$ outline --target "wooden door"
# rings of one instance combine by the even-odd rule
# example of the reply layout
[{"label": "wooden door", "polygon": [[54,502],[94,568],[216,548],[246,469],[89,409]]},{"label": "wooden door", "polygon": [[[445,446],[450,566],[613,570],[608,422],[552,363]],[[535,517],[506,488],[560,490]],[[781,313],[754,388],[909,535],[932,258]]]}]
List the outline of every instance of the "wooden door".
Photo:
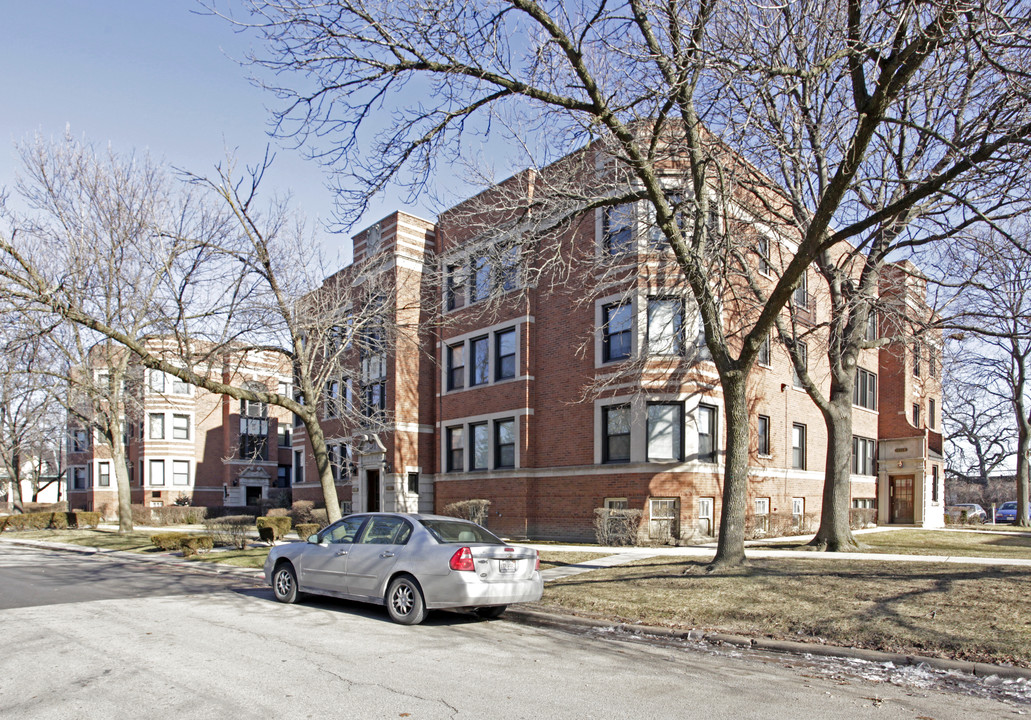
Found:
[{"label": "wooden door", "polygon": [[914,475],[890,477],[890,523],[909,524],[914,523]]}]

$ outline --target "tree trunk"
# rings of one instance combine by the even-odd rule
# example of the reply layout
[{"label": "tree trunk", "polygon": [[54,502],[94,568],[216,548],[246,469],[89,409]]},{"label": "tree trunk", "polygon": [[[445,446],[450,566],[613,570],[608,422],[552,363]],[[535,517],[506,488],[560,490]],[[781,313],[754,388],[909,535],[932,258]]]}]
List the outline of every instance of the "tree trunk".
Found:
[{"label": "tree trunk", "polygon": [[111,449],[113,470],[116,484],[118,505],[118,533],[125,533],[132,532],[134,528],[131,503],[131,489],[128,477],[125,446],[123,442],[122,424],[119,418],[113,417],[108,420],[107,443]]},{"label": "tree trunk", "polygon": [[20,452],[13,453],[12,461],[11,485],[12,489],[11,493],[12,505],[11,509],[12,513],[24,513],[21,480],[21,469],[20,471],[21,459]]},{"label": "tree trunk", "polygon": [[1017,452],[1016,483],[1017,505],[1015,521],[1015,525],[1023,527],[1031,526],[1031,521],[1028,510],[1029,498],[1031,494],[1031,418],[1025,413],[1023,402],[1016,402],[1017,416]]},{"label": "tree trunk", "polygon": [[844,391],[840,385],[833,382],[829,407],[823,412],[828,434],[825,475],[820,526],[810,545],[832,552],[848,552],[857,550],[859,546],[850,528],[852,433],[852,393]]},{"label": "tree trunk", "polygon": [[744,524],[746,511],[749,453],[749,424],[746,391],[747,372],[736,371],[721,374],[726,419],[727,437],[725,460],[724,483],[717,552],[707,571],[711,572],[721,568],[739,565],[745,563],[744,544],[745,537]]},{"label": "tree trunk", "polygon": [[312,452],[316,465],[326,505],[328,520],[333,522],[341,518],[340,503],[337,493],[335,480],[323,431],[321,425],[318,420],[316,412],[313,410],[300,416],[307,431],[312,448]]}]

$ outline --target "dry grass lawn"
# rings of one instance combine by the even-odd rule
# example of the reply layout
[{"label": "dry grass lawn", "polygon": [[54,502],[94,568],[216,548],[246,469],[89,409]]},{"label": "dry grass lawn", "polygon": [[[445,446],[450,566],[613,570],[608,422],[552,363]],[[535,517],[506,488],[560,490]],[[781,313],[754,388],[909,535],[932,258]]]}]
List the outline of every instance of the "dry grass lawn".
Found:
[{"label": "dry grass lawn", "polygon": [[85,529],[58,530],[21,531],[5,533],[5,536],[15,539],[38,540],[48,542],[63,543],[95,547],[105,550],[141,552],[159,552],[149,540],[152,533],[134,532],[122,535],[112,531]]},{"label": "dry grass lawn", "polygon": [[[1031,559],[1031,532],[1023,534],[1012,532],[929,530],[906,529],[866,533],[855,536],[862,546],[861,551],[866,552],[892,554]],[[805,543],[779,543],[772,541],[759,546],[774,549],[813,550]]]},{"label": "dry grass lawn", "polygon": [[866,561],[841,562],[808,557],[793,560],[752,560],[747,566],[715,575],[706,575],[704,559],[655,558],[584,574],[548,584],[540,607],[598,618],[687,629],[691,628],[792,640],[824,642],[839,645],[1031,666],[1031,616],[1026,605],[1031,585],[1028,569]]}]

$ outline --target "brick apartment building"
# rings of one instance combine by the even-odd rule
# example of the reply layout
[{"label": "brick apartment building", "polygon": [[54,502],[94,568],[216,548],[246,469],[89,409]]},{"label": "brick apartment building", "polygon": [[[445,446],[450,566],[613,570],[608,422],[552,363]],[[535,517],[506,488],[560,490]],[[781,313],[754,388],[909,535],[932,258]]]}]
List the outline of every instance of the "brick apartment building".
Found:
[{"label": "brick apartment building", "polygon": [[[279,489],[290,492],[291,435],[290,414],[274,406],[243,401],[205,391],[162,372],[130,365],[122,413],[132,503],[153,507],[173,505],[178,501],[206,507],[255,505]],[[70,421],[67,454],[67,495],[69,507],[102,511],[107,517],[117,514],[117,492],[110,447],[89,430]],[[223,359],[219,380],[240,387],[253,384],[259,389],[288,393],[292,378],[286,354],[263,351],[234,354]],[[101,386],[110,371],[106,368],[105,353],[93,353],[88,370]],[[161,341],[153,340],[150,345],[157,347]]]},{"label": "brick apartment building", "polygon": [[[326,419],[341,469],[337,488],[344,506],[359,510],[440,511],[451,502],[476,498],[491,500],[488,525],[498,533],[536,538],[591,539],[597,507],[642,509],[645,530],[652,538],[703,539],[716,535],[720,516],[725,420],[718,377],[707,355],[697,315],[670,250],[651,242],[643,208],[623,205],[584,214],[553,237],[558,254],[583,252],[604,260],[616,257],[632,270],[614,282],[600,262],[591,278],[572,273],[556,286],[525,275],[501,218],[493,234],[474,206],[490,206],[482,194],[443,213],[436,224],[397,211],[354,237],[354,268],[376,256],[395,277],[397,320],[409,328],[373,365],[363,358],[359,377],[339,378],[350,399],[387,420],[375,433]],[[943,526],[939,360],[934,341],[921,340],[862,351],[854,398],[852,507],[876,509],[880,523]],[[774,517],[787,518],[800,528],[813,527],[820,515],[827,433],[822,415],[798,382],[785,349],[773,340],[766,345],[750,379],[752,454],[749,489],[749,522],[760,531]],[[884,294],[926,318],[925,284],[914,267],[903,262],[885,273]],[[794,303],[810,328],[828,319],[829,303],[812,270]],[[294,434],[295,497],[305,491],[318,500],[305,433]],[[755,262],[775,263],[792,254],[790,240],[766,240]],[[820,338],[815,334],[808,349],[810,374],[827,390],[830,380],[821,368]],[[535,176],[527,172],[505,182],[507,195],[533,195]],[[608,281],[608,291],[586,290]],[[346,267],[333,282],[351,275]]]}]

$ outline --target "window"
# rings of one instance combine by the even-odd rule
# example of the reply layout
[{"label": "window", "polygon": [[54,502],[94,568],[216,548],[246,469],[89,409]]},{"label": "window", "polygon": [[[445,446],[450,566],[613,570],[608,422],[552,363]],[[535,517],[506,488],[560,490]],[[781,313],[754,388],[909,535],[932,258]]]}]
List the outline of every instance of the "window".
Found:
[{"label": "window", "polygon": [[936,424],[936,401],[933,399],[928,399],[928,424],[929,428],[934,429]]},{"label": "window", "polygon": [[455,310],[464,307],[466,303],[465,270],[463,265],[457,264],[447,266],[446,275],[446,305],[448,310]]},{"label": "window", "polygon": [[803,424],[795,423],[792,427],[792,468],[806,470],[806,426]]},{"label": "window", "polygon": [[917,377],[921,376],[921,354],[919,342],[914,342],[912,347],[913,361],[913,375]]},{"label": "window", "polygon": [[[795,345],[801,366],[807,370],[807,344],[802,341],[796,341]],[[796,366],[792,360],[792,377],[793,387],[798,388],[803,388],[802,380],[798,373]]]},{"label": "window", "polygon": [[796,307],[802,309],[809,309],[809,299],[808,288],[807,273],[803,273],[799,284],[794,291],[793,296],[793,300]]},{"label": "window", "polygon": [[713,463],[717,461],[717,409],[712,406],[700,404],[697,411],[698,443],[698,461]]},{"label": "window", "polygon": [[797,529],[801,530],[804,524],[805,504],[805,498],[792,498],[792,514],[793,526]]},{"label": "window", "polygon": [[385,382],[380,381],[367,384],[364,389],[365,415],[372,416],[378,415],[385,411],[386,407],[385,392]]},{"label": "window", "polygon": [[765,367],[770,367],[772,364],[772,343],[770,335],[767,335],[763,343],[760,347],[758,357],[758,364]]},{"label": "window", "polygon": [[151,390],[158,393],[163,393],[165,390],[165,374],[161,371],[153,369],[149,371],[149,385]]},{"label": "window", "polygon": [[164,471],[164,460],[150,460],[149,467],[150,469],[149,474],[151,486],[162,486],[165,484]]},{"label": "window", "polygon": [[470,457],[469,466],[470,470],[484,470],[488,468],[490,444],[488,428],[487,423],[477,423],[468,425],[471,438]]},{"label": "window", "polygon": [[876,340],[878,336],[878,325],[876,312],[871,308],[868,314],[866,326],[865,339],[868,341]]},{"label": "window", "polygon": [[937,378],[937,352],[933,347],[928,349],[928,376],[932,378]]},{"label": "window", "polygon": [[419,472],[409,472],[407,475],[407,491],[411,494],[419,494]]},{"label": "window", "polygon": [[516,333],[514,328],[495,333],[496,370],[495,375],[496,380],[510,379],[516,377]]},{"label": "window", "polygon": [[327,418],[332,418],[340,416],[339,415],[340,382],[337,380],[330,380],[326,382],[325,391],[324,416]]},{"label": "window", "polygon": [[240,417],[240,438],[239,442],[240,450],[239,458],[253,460],[267,460],[267,448],[268,420],[263,418]]},{"label": "window", "polygon": [[83,467],[74,467],[72,470],[72,483],[73,489],[80,490],[86,489],[87,486],[86,481],[86,469]]},{"label": "window", "polygon": [[149,413],[149,439],[164,439],[165,437],[164,413]]},{"label": "window", "polygon": [[874,475],[875,444],[875,440],[856,436],[853,436],[852,467],[852,473],[859,475]]},{"label": "window", "polygon": [[488,257],[484,256],[474,257],[472,262],[473,276],[473,282],[472,291],[473,293],[472,302],[476,302],[488,298],[491,290],[491,265]]},{"label": "window", "polygon": [[191,385],[177,377],[172,376],[172,393],[178,395],[187,395],[191,394]]},{"label": "window", "polygon": [[631,307],[629,303],[605,305],[603,309],[603,327],[602,350],[604,362],[611,362],[629,358],[631,354],[631,330],[632,324]]},{"label": "window", "polygon": [[189,484],[189,462],[184,460],[172,460],[172,475],[173,485],[183,486]]},{"label": "window", "polygon": [[278,425],[278,443],[279,447],[289,447],[292,443],[292,433],[291,428],[282,423]]},{"label": "window", "polygon": [[758,264],[758,269],[760,273],[767,276],[772,274],[772,267],[770,263],[770,239],[764,235],[760,235],[757,240],[756,247],[756,253],[759,259]]},{"label": "window", "polygon": [[631,202],[626,204],[607,207],[603,209],[602,221],[603,251],[610,255],[616,255],[632,250],[634,214],[634,206]]},{"label": "window", "polygon": [[937,465],[932,465],[932,478],[931,497],[931,501],[935,503],[939,502],[939,471]]},{"label": "window", "polygon": [[684,420],[683,415],[683,403],[649,403],[647,407],[647,461],[678,461],[683,459],[684,454],[683,431]]},{"label": "window", "polygon": [[500,252],[496,279],[498,289],[503,292],[508,292],[514,290],[518,285],[518,247],[514,245],[505,248]]},{"label": "window", "polygon": [[190,417],[187,415],[173,414],[172,433],[172,439],[179,440],[190,440]]},{"label": "window", "polygon": [[916,427],[920,427],[920,404],[912,404],[912,424]]},{"label": "window", "polygon": [[[687,232],[688,218],[684,202],[684,196],[682,192],[676,191],[666,191],[665,198],[672,211],[675,222],[683,235]],[[649,246],[651,250],[660,250],[668,246],[666,237],[657,223],[650,231]]]},{"label": "window", "polygon": [[461,426],[455,427],[447,428],[446,433],[446,472],[459,472],[464,470],[464,430]]},{"label": "window", "polygon": [[465,384],[465,376],[464,343],[447,347],[448,387],[449,391],[464,388]]},{"label": "window", "polygon": [[759,415],[757,427],[757,452],[759,456],[771,456],[770,430],[770,417],[763,415]]},{"label": "window", "polygon": [[290,484],[290,476],[291,468],[287,465],[280,465],[277,469],[277,478],[275,482],[275,487],[280,488],[287,488]]},{"label": "window", "polygon": [[654,540],[664,540],[679,537],[679,500],[675,498],[649,498],[649,514],[650,520],[649,537]]},{"label": "window", "polygon": [[327,444],[327,452],[331,470],[334,480],[339,483],[341,477],[342,462],[341,453],[341,446],[338,444]]},{"label": "window", "polygon": [[293,454],[293,463],[292,467],[293,471],[293,480],[294,484],[303,484],[305,481],[305,475],[304,454],[302,450],[295,450]]},{"label": "window", "polygon": [[756,498],[754,502],[755,518],[755,526],[756,532],[763,533],[769,532],[770,498]]},{"label": "window", "polygon": [[874,509],[876,506],[874,498],[853,498],[852,503],[852,507],[855,509]]},{"label": "window", "polygon": [[861,368],[857,368],[854,383],[853,404],[857,406],[872,410],[876,410],[877,406],[876,402],[877,398],[877,375],[871,372]]},{"label": "window", "polygon": [[515,468],[515,428],[514,418],[495,421],[495,447],[494,464],[496,468]]},{"label": "window", "polygon": [[470,359],[471,369],[470,386],[485,384],[489,381],[489,348],[488,337],[484,336],[470,341]]},{"label": "window", "polygon": [[89,436],[85,428],[77,428],[72,431],[70,440],[71,442],[71,452],[79,453],[80,452],[86,452],[88,448],[88,444]]},{"label": "window", "polygon": [[681,298],[650,298],[648,302],[648,348],[650,353],[660,355],[683,355],[685,346],[683,318],[684,312],[684,305]]},{"label": "window", "polygon": [[110,464],[107,462],[100,462],[98,465],[98,486],[103,487],[110,487]]},{"label": "window", "polygon": [[630,461],[630,405],[615,405],[602,408],[603,441],[602,456],[602,461],[606,463],[625,462]]},{"label": "window", "polygon": [[698,514],[697,525],[698,532],[704,536],[709,537],[714,536],[714,498],[698,498],[697,501]]}]

